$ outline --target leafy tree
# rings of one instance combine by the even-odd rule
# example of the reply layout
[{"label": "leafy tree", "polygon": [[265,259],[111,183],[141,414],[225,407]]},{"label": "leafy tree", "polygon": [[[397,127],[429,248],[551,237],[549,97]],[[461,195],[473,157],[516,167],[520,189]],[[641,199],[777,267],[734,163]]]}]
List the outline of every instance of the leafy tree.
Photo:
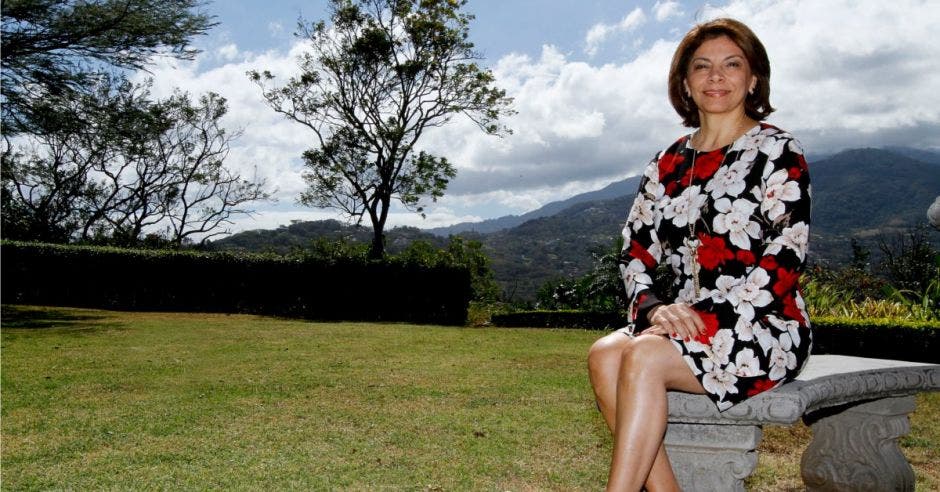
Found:
[{"label": "leafy tree", "polygon": [[440,198],[457,171],[446,158],[415,149],[426,129],[444,125],[459,113],[468,116],[487,134],[500,135],[510,131],[497,121],[512,112],[504,91],[495,87],[493,74],[475,63],[480,59],[467,37],[472,16],[461,11],[467,0],[331,0],[331,24],[300,21],[298,36],[310,41],[310,51],[299,59],[301,73],[280,87],[270,87],[275,77],[269,71],[250,71],[248,76],[262,88],[265,99],[274,110],[312,129],[315,147],[303,153],[308,187],[299,200],[309,206],[336,208],[360,223],[367,214],[374,230],[370,256],[381,257],[384,253],[384,228],[393,199],[416,212],[423,213],[422,200]]},{"label": "leafy tree", "polygon": [[149,85],[135,85],[122,78],[105,77],[92,93],[81,94],[62,108],[63,112],[87,121],[88,125],[60,126],[29,138],[30,147],[6,153],[3,157],[3,224],[5,237],[58,242],[73,239],[103,241],[119,244],[137,244],[145,233],[158,227],[167,228],[163,240],[177,247],[196,235],[202,235],[202,241],[225,232],[223,228],[233,214],[251,213],[242,206],[249,202],[269,198],[263,181],[248,181],[224,166],[231,140],[239,133],[229,134],[219,123],[227,109],[225,99],[213,93],[205,94],[195,105],[186,93],[176,92],[166,100],[150,101]]},{"label": "leafy tree", "polygon": [[145,68],[154,55],[165,55],[183,59],[192,59],[198,51],[189,46],[192,37],[206,33],[215,24],[211,17],[199,10],[205,4],[200,0],[5,0],[2,9],[2,35],[0,39],[0,85],[3,95],[2,122],[5,135],[20,133],[43,133],[43,129],[69,123],[68,116],[53,111],[65,101],[75,101],[77,94],[93,91],[103,75],[115,70],[135,70]]}]

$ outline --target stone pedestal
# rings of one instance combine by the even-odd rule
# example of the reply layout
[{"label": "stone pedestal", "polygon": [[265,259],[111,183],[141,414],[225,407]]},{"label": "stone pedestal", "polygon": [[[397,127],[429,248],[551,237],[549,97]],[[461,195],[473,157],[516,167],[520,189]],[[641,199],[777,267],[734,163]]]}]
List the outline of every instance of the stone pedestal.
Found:
[{"label": "stone pedestal", "polygon": [[708,396],[669,392],[669,421],[665,441],[672,467],[684,491],[712,491],[743,490],[743,480],[756,468],[757,458],[755,449],[761,437],[761,427],[767,424],[790,425],[802,419],[812,428],[814,436],[802,459],[802,476],[808,490],[857,491],[914,490],[914,477],[912,469],[897,446],[897,439],[909,432],[908,414],[914,410],[914,395],[920,391],[940,391],[940,365],[833,355],[813,355],[797,380],[763,393],[719,413]]},{"label": "stone pedestal", "polygon": [[762,429],[756,425],[727,425],[723,426],[696,424],[676,424],[668,425],[664,443],[673,468],[682,490],[688,492],[705,491],[744,491],[744,479],[752,473],[756,467],[758,458],[755,450],[762,436]]},{"label": "stone pedestal", "polygon": [[877,400],[845,408],[826,409],[807,416],[805,420],[813,432],[813,440],[804,452],[801,462],[802,477],[808,491],[914,491],[915,475],[898,446],[897,439],[909,433],[910,427],[907,415],[915,409],[914,397],[902,397]]}]

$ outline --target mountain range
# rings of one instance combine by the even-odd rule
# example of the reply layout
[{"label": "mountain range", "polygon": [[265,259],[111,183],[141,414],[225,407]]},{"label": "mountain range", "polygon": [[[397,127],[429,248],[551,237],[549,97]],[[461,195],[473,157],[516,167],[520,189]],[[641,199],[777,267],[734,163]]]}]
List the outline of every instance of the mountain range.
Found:
[{"label": "mountain range", "polygon": [[[533,300],[539,287],[549,280],[581,276],[593,266],[594,255],[612,250],[638,186],[639,176],[634,176],[611,184],[601,189],[549,204],[523,215],[512,215],[475,223],[464,223],[442,228],[428,229],[401,227],[387,231],[388,249],[394,253],[415,239],[423,239],[441,247],[453,233],[482,242],[491,262],[494,274],[506,297],[515,300]],[[889,242],[912,227],[927,224],[926,210],[940,193],[940,153],[908,148],[867,149],[848,150],[810,162],[813,204],[809,260],[811,264],[840,265],[850,261],[852,254],[850,243],[853,238],[872,253],[872,263],[878,263],[880,243]],[[285,252],[308,245],[312,239],[325,238],[367,242],[371,236],[370,228],[349,226],[337,221],[296,222],[273,230],[258,230],[239,233],[212,243],[217,249]],[[940,232],[933,232],[928,235],[935,248],[940,250]]]}]

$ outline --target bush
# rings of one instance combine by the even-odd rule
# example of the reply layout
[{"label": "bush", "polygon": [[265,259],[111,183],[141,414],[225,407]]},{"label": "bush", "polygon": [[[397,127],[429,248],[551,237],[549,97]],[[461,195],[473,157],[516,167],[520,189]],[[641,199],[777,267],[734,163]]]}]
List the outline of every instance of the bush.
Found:
[{"label": "bush", "polygon": [[365,259],[335,254],[291,258],[279,256],[185,251],[162,251],[5,242],[1,246],[4,263],[2,271],[2,302],[101,308],[123,310],[233,312],[302,317],[313,319],[395,321],[459,324],[465,323],[470,297],[470,275],[466,268],[441,265],[425,266],[399,261],[372,262]]}]

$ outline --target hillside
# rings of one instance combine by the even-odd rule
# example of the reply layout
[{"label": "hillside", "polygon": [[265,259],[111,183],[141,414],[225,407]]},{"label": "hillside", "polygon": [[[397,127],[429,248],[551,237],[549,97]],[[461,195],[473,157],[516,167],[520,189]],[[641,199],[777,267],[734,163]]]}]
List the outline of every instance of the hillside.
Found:
[{"label": "hillside", "polygon": [[[940,192],[940,154],[911,150],[857,149],[839,153],[810,164],[813,190],[813,217],[810,263],[843,264],[851,258],[850,241],[855,236],[870,250],[877,262],[879,241],[892,238],[909,227],[926,222],[926,210]],[[533,299],[538,287],[551,278],[580,276],[592,266],[594,252],[608,251],[613,245],[637,188],[638,178],[634,177],[610,185],[604,189],[550,204],[528,214],[493,219],[473,232],[466,223],[452,227],[464,237],[482,241],[491,260],[495,276],[507,295],[514,299]],[[243,232],[216,242],[217,248],[284,252],[303,247],[316,237],[368,241],[371,229],[350,227],[336,221],[298,222],[275,230]],[[415,239],[423,239],[439,245],[445,243],[445,229],[422,230],[413,228],[396,228],[388,231],[389,249],[394,252]],[[940,249],[939,233],[933,235],[934,246]],[[505,225],[529,216],[511,227]]]}]

